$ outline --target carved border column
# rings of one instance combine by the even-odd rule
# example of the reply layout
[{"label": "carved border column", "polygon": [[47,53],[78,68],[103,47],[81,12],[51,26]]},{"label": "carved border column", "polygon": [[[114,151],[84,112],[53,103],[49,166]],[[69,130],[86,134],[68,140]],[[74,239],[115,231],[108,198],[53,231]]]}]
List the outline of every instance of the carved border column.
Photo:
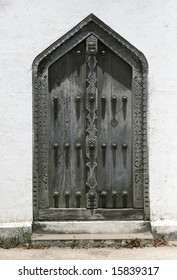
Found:
[{"label": "carved border column", "polygon": [[86,54],[87,52],[86,65],[87,68],[86,73],[86,118],[87,118],[86,125],[86,160],[87,174],[86,185],[87,189],[86,200],[86,208],[94,209],[98,207],[98,201],[96,189],[97,185],[96,173],[97,161],[97,94],[97,64],[96,55],[98,48],[98,42],[97,38],[92,35],[87,38],[86,43]]},{"label": "carved border column", "polygon": [[46,71],[43,71],[42,75],[38,78],[38,108],[37,106],[38,112],[38,124],[37,128],[38,142],[38,182],[39,186],[38,193],[38,206],[40,209],[44,209],[49,207],[48,194],[48,119],[47,98],[47,75]]}]

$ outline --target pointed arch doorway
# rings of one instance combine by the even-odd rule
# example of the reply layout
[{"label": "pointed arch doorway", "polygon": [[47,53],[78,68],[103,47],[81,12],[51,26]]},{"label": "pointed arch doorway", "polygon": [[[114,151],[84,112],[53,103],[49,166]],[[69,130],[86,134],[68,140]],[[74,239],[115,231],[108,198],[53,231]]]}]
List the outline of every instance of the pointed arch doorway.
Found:
[{"label": "pointed arch doorway", "polygon": [[144,55],[102,22],[98,18],[91,14],[74,28],[37,57],[33,64],[33,100],[34,132],[33,175],[33,198],[34,220],[40,221],[87,220],[149,220],[149,201],[146,114],[147,110],[147,63]]}]

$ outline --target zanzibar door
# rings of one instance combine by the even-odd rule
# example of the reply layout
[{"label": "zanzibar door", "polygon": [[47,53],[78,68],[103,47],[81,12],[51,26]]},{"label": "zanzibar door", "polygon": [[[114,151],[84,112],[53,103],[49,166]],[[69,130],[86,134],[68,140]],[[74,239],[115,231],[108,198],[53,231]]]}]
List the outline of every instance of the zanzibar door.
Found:
[{"label": "zanzibar door", "polygon": [[132,160],[132,144],[133,140],[132,125],[132,68],[115,54],[93,35],[90,36],[49,66],[48,73],[48,175],[48,190],[49,208],[41,211],[41,219],[56,220],[114,220],[119,219],[134,218],[134,212],[133,201]]}]

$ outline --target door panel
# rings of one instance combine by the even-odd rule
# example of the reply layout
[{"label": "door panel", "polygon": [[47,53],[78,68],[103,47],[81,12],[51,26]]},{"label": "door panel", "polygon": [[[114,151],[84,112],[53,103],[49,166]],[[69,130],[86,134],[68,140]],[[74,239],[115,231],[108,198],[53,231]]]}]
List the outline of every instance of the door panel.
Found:
[{"label": "door panel", "polygon": [[[98,78],[97,84],[98,86],[98,133],[98,168],[97,172],[98,180],[99,186],[98,184],[99,198],[99,206],[101,209],[104,205],[104,201],[106,200],[106,208],[112,208],[112,166],[111,159],[112,161],[111,146],[111,135],[112,131],[110,123],[111,123],[111,103],[109,102],[111,97],[111,72],[110,74],[111,66],[111,55],[108,51],[106,47],[99,43],[98,68],[97,66]],[[103,51],[105,51],[105,55],[99,54]],[[106,198],[104,198],[104,191],[105,193]]]},{"label": "door panel", "polygon": [[[97,53],[89,56],[86,50],[86,40],[78,45],[50,66],[48,72],[48,109],[49,113],[48,132],[48,162],[49,202],[50,204],[49,209],[39,211],[41,219],[47,216],[49,220],[64,220],[77,219],[81,220],[98,219],[116,219],[116,210],[128,208],[132,208],[133,193],[132,174],[132,94],[131,87],[132,71],[130,66],[116,55],[102,43],[98,40],[98,46]],[[94,210],[87,204],[87,197],[89,190],[87,184],[89,174],[88,163],[88,134],[87,130],[89,126],[88,115],[88,98],[89,76],[93,69],[96,73],[96,82],[93,82],[91,76],[90,85],[93,90],[96,85],[96,91],[95,112],[96,116],[94,123],[96,130],[94,137],[97,139],[95,160],[97,165],[94,172],[96,180],[96,184],[97,202],[93,208],[99,208]],[[123,218],[127,212],[130,216],[130,210],[126,209],[122,215]],[[117,211],[117,218],[120,219],[121,214]]]},{"label": "door panel", "polygon": [[[83,43],[76,48],[63,56],[60,60],[55,62],[49,69],[49,88],[50,92],[49,97],[50,114],[49,125],[49,169],[50,207],[55,207],[55,199],[58,200],[58,206],[55,208],[64,208],[85,207],[85,126],[85,74],[85,48]],[[55,153],[57,156],[57,163],[55,163]],[[78,48],[81,54],[76,54]],[[57,106],[54,104],[57,97]]]},{"label": "door panel", "polygon": [[[103,44],[99,43],[98,60],[98,90],[99,94],[98,119],[99,156],[98,157],[98,181],[102,190],[107,193],[106,208],[115,208],[132,207],[132,116],[131,75],[132,75],[130,67],[107,48]],[[102,208],[101,201],[98,205]],[[103,144],[105,144],[106,148],[102,148]],[[105,160],[105,167],[103,164],[103,160]],[[124,200],[122,194],[126,196]],[[103,159],[105,155],[107,159]],[[103,198],[99,198],[102,202]],[[123,206],[123,201],[125,202]]]}]

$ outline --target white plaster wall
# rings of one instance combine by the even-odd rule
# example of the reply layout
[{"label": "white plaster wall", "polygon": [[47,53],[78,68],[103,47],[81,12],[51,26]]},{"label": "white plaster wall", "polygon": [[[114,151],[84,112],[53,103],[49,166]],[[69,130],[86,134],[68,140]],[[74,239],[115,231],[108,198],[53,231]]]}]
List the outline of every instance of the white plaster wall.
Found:
[{"label": "white plaster wall", "polygon": [[78,23],[89,14],[93,13],[145,54],[149,64],[149,142],[150,164],[150,189],[151,217],[152,221],[165,220],[177,220],[177,86],[177,0],[171,0],[108,0],[9,0],[0,0],[0,7],[0,222],[27,222],[32,220],[32,92],[31,67],[33,59],[42,51]]}]

